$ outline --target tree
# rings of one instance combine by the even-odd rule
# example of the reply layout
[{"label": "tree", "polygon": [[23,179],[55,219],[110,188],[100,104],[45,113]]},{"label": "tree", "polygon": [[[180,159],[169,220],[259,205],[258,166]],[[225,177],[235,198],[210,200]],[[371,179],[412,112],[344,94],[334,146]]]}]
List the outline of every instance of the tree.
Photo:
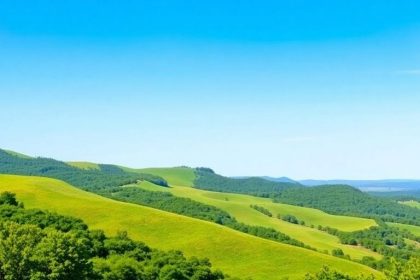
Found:
[{"label": "tree", "polygon": [[11,280],[21,280],[28,279],[35,265],[34,261],[32,258],[34,252],[33,248],[42,240],[42,232],[38,227],[31,225],[19,225],[15,223],[5,223],[0,225],[0,279]]},{"label": "tree", "polygon": [[90,254],[89,241],[86,237],[80,236],[73,232],[65,233],[51,229],[46,232],[45,236],[35,248],[33,259],[37,267],[37,272],[33,274],[36,279],[61,280],[84,279],[89,279],[92,269],[92,264],[89,260],[91,256]]},{"label": "tree", "polygon": [[338,248],[337,249],[333,249],[332,251],[332,255],[335,256],[344,256],[344,251],[343,253],[342,249]]},{"label": "tree", "polygon": [[13,193],[7,191],[0,193],[0,205],[7,204],[7,205],[18,206],[18,203],[16,199],[16,195]]},{"label": "tree", "polygon": [[411,257],[410,260],[405,263],[398,262],[394,259],[391,259],[391,264],[389,269],[385,271],[385,274],[388,280],[416,280],[420,279],[420,258],[418,257]]}]

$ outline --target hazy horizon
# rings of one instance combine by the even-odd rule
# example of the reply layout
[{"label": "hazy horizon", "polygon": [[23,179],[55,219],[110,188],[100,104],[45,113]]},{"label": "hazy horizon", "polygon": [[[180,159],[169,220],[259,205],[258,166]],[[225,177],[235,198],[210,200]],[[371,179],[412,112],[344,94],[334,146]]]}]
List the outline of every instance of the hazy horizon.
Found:
[{"label": "hazy horizon", "polygon": [[0,147],[31,155],[49,157],[66,161],[76,160],[118,164],[132,167],[189,166],[207,166],[226,176],[285,176],[295,179],[382,179],[391,178],[418,179],[420,162],[420,55],[420,3],[413,1],[352,1],[348,3],[332,3],[328,1],[242,1],[238,3],[190,1],[121,1],[116,4],[93,1],[52,2],[44,0],[36,3],[25,1],[4,1],[0,3],[0,91],[2,128]]}]

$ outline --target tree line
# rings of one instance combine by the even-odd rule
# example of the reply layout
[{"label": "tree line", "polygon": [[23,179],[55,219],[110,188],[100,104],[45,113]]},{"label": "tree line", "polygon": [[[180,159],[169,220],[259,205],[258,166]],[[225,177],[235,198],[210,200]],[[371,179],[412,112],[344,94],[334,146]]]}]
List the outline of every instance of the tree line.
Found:
[{"label": "tree line", "polygon": [[361,263],[362,263],[376,269],[381,270],[388,269],[391,265],[391,260],[394,259],[399,262],[404,263],[415,257],[420,258],[420,251],[415,245],[406,243],[406,238],[420,243],[420,238],[408,232],[399,230],[398,228],[390,227],[385,223],[378,221],[379,226],[374,226],[368,229],[351,232],[344,232],[333,228],[318,226],[319,229],[327,232],[338,237],[341,243],[356,246],[362,246],[384,256],[381,260],[377,260],[371,257],[366,257],[362,258]]}]

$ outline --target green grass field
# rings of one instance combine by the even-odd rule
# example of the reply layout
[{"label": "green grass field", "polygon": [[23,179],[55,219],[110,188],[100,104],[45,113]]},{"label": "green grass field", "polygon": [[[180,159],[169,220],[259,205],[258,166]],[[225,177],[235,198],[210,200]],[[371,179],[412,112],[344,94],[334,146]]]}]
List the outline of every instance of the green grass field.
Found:
[{"label": "green grass field", "polygon": [[419,208],[420,210],[420,202],[412,200],[410,201],[405,201],[399,203],[401,203],[412,207]]},{"label": "green grass field", "polygon": [[[341,244],[338,238],[325,232],[309,227],[310,225],[319,226],[317,225],[328,226],[345,231],[353,231],[367,228],[376,224],[373,220],[344,216],[331,215],[316,209],[295,206],[286,204],[274,203],[269,199],[256,197],[247,195],[213,192],[187,187],[183,187],[175,184],[181,182],[188,186],[192,186],[192,181],[187,181],[193,179],[193,174],[188,173],[192,169],[174,169],[156,168],[154,169],[141,169],[142,172],[158,175],[168,180],[172,187],[166,188],[154,185],[148,182],[142,182],[139,186],[145,189],[155,191],[167,191],[177,196],[190,198],[197,201],[223,209],[235,217],[239,221],[251,225],[257,225],[273,228],[309,245],[321,251],[327,250],[330,254],[333,249],[340,248],[354,259],[360,259],[365,256],[371,256],[375,258],[382,258],[379,254],[359,246],[352,246]],[[282,215],[289,214],[296,216],[299,220],[303,220],[307,226],[296,225],[276,218],[278,214]],[[269,217],[251,208],[250,204],[256,204],[268,209],[273,213],[273,217]],[[177,178],[178,173],[180,179]]]},{"label": "green grass field", "polygon": [[87,170],[99,170],[100,168],[98,164],[89,162],[78,161],[75,161],[71,162],[66,162],[68,165],[82,169]]},{"label": "green grass field", "polygon": [[420,237],[420,228],[419,226],[403,224],[398,223],[394,223],[388,222],[387,224],[391,226],[397,227],[403,230],[406,230],[419,237]]},{"label": "green grass field", "polygon": [[175,167],[173,168],[151,168],[139,169],[135,170],[134,168],[130,170],[133,171],[151,174],[159,176],[165,179],[170,185],[177,186],[181,186],[192,187],[195,177],[194,169],[185,167]]},{"label": "green grass field", "polygon": [[92,228],[105,230],[107,234],[113,235],[120,230],[126,230],[132,238],[146,242],[150,246],[166,250],[173,249],[183,250],[188,256],[209,257],[215,268],[219,268],[232,275],[241,277],[250,276],[254,279],[282,279],[287,276],[291,279],[301,279],[308,272],[318,271],[323,265],[329,265],[340,271],[354,275],[362,273],[382,276],[378,272],[360,264],[304,249],[263,239],[245,234],[211,223],[137,205],[119,202],[77,189],[61,181],[47,178],[7,175],[0,175],[0,191],[10,191],[16,193],[19,200],[24,202],[25,207],[44,209],[81,218]]}]

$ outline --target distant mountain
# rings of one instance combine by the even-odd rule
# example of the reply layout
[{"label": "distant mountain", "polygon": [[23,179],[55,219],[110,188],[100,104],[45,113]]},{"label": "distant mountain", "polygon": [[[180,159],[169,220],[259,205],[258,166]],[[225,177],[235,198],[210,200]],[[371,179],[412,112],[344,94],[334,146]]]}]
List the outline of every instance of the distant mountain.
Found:
[{"label": "distant mountain", "polygon": [[299,182],[287,177],[274,177],[266,176],[262,176],[261,178],[271,181],[275,182],[279,182],[290,183],[300,184],[300,182]]},{"label": "distant mountain", "polygon": [[239,179],[243,179],[256,178],[260,178],[269,181],[273,182],[286,183],[301,184],[301,183],[290,178],[286,177],[279,177],[261,176],[236,176],[230,178]]},{"label": "distant mountain", "polygon": [[301,184],[309,186],[326,185],[332,185],[343,184],[352,186],[360,189],[364,191],[375,192],[389,192],[412,191],[420,191],[420,180],[398,179],[389,179],[387,180],[303,180],[299,181]]}]

